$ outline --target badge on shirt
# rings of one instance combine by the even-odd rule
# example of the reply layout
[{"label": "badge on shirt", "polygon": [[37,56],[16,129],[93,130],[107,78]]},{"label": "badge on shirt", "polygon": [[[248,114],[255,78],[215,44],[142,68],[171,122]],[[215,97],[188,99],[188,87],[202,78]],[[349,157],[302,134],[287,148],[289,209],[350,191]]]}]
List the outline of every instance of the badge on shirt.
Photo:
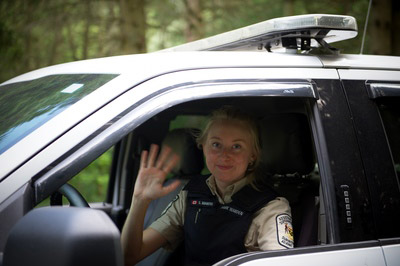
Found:
[{"label": "badge on shirt", "polygon": [[192,206],[196,206],[197,205],[210,207],[214,206],[214,202],[206,201],[195,200],[191,200],[190,203]]},{"label": "badge on shirt", "polygon": [[287,248],[293,248],[294,246],[294,239],[293,234],[292,219],[289,215],[285,214],[281,214],[276,217],[277,235],[279,244]]}]

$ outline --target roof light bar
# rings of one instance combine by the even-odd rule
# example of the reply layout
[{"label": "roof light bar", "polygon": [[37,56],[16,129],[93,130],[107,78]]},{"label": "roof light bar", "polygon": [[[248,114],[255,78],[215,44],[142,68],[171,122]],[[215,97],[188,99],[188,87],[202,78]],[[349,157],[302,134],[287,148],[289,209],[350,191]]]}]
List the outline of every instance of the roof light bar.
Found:
[{"label": "roof light bar", "polygon": [[222,50],[241,50],[262,49],[263,47],[270,51],[271,49],[284,47],[302,50],[308,50],[312,47],[318,47],[324,44],[336,42],[352,38],[357,35],[357,26],[355,18],[350,16],[318,14],[310,14],[272,19],[252,25],[203,39],[163,50],[161,51],[187,51]]}]

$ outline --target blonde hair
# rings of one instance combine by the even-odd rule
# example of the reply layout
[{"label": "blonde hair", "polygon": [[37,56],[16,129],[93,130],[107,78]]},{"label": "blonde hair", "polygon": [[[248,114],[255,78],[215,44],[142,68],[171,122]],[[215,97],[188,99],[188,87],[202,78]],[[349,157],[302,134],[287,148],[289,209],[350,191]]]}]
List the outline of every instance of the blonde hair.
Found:
[{"label": "blonde hair", "polygon": [[261,148],[259,138],[258,128],[256,120],[250,115],[237,108],[230,106],[223,106],[223,107],[212,112],[211,116],[206,125],[199,135],[196,137],[196,141],[199,148],[202,148],[202,145],[206,142],[210,128],[217,122],[222,120],[231,121],[236,121],[245,124],[250,136],[252,143],[253,153],[255,157],[253,164],[248,167],[246,173],[249,177],[254,175],[248,175],[254,172],[259,163],[261,151]]}]

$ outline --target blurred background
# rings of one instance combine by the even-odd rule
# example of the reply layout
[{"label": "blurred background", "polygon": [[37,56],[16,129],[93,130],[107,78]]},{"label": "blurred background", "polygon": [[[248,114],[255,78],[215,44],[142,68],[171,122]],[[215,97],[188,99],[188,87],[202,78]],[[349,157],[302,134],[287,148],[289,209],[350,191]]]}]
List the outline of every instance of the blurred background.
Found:
[{"label": "blurred background", "polygon": [[[369,4],[369,0],[200,0],[0,0],[0,83],[19,74],[35,69],[60,63],[91,58],[150,52],[206,37],[273,18],[284,16],[315,13],[340,14],[354,16],[358,21],[359,34],[355,39],[336,44],[345,53],[360,53],[361,42]],[[364,54],[400,55],[400,0],[373,0],[369,20],[364,49]]]}]

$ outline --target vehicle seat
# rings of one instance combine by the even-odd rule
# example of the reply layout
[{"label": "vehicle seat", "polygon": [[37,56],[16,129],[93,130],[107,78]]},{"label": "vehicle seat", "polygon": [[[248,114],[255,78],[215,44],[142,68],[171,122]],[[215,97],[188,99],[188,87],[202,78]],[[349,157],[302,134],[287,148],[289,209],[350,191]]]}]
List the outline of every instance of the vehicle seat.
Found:
[{"label": "vehicle seat", "polygon": [[292,113],[272,115],[264,118],[260,121],[260,137],[262,149],[261,160],[257,174],[259,174],[270,177],[269,184],[282,196],[288,199],[290,204],[292,213],[295,247],[313,245],[317,244],[318,230],[318,193],[319,179],[315,177],[312,173],[315,167],[315,161],[310,131],[308,121],[306,116],[302,114]]},{"label": "vehicle seat", "polygon": [[[176,196],[189,180],[193,176],[199,175],[204,167],[204,161],[202,151],[198,148],[193,134],[199,131],[195,129],[182,128],[180,129],[174,129],[167,134],[162,143],[162,146],[169,146],[180,157],[180,161],[176,167],[172,170],[171,177],[166,181],[165,185],[167,185],[175,179],[180,179],[182,184],[173,192],[162,198],[152,201],[146,213],[144,227],[146,228],[157,219],[168,205]],[[171,253],[163,249],[160,249],[136,265],[142,266],[147,265],[163,265]]]},{"label": "vehicle seat", "polygon": [[34,266],[74,266],[78,265],[95,266],[122,266],[123,262],[122,251],[120,241],[120,234],[116,226],[104,212],[88,208],[67,207],[43,207],[31,211],[19,220],[10,232],[5,246],[3,266],[21,266],[25,265]]}]

